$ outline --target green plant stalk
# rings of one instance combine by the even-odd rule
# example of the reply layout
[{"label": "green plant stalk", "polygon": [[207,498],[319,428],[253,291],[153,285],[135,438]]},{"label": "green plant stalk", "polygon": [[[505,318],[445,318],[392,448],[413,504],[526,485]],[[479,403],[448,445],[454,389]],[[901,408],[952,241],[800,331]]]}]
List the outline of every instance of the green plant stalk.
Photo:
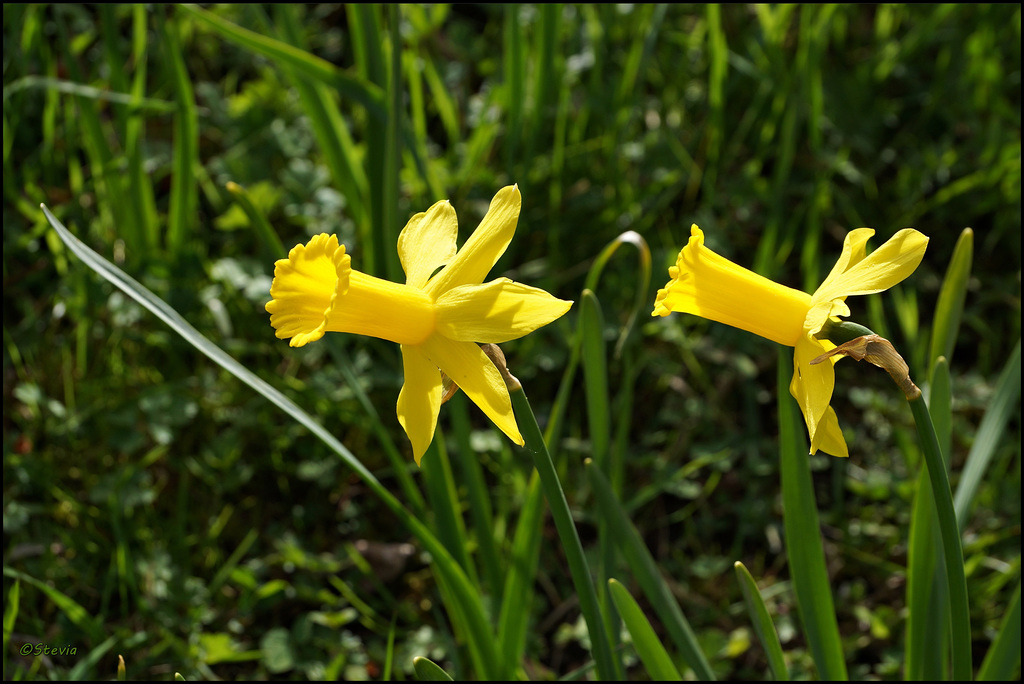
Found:
[{"label": "green plant stalk", "polygon": [[582,612],[588,627],[592,651],[599,678],[609,680],[614,678],[615,670],[610,647],[601,617],[597,595],[579,537],[569,507],[539,426],[522,386],[516,378],[507,372],[505,377],[514,410],[525,441],[525,449],[530,453],[540,478],[568,562]]},{"label": "green plant stalk", "polygon": [[969,681],[972,677],[970,617],[961,543],[949,482],[929,412],[923,397],[919,393],[916,397],[908,399],[915,421],[933,493],[946,568],[952,625],[952,674],[954,680]]}]

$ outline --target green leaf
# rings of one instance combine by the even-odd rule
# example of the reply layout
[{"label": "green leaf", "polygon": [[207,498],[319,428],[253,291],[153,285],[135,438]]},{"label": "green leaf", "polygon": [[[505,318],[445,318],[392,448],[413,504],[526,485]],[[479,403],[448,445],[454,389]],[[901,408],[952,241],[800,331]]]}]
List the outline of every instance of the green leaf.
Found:
[{"label": "green leaf", "polygon": [[963,529],[967,521],[975,497],[983,479],[985,471],[1001,440],[1003,431],[1010,416],[1014,415],[1021,388],[1021,343],[1019,339],[999,378],[995,391],[976,434],[975,439],[964,465],[957,488],[954,502],[959,528]]},{"label": "green leaf", "polygon": [[174,140],[172,158],[171,193],[168,212],[167,247],[175,257],[181,252],[187,242],[196,218],[195,214],[198,201],[198,190],[195,171],[198,161],[198,122],[193,89],[187,71],[178,34],[178,26],[173,23],[163,23],[162,32],[165,55],[172,71],[175,98],[177,105],[174,128]]},{"label": "green leaf", "polygon": [[[106,632],[97,620],[90,615],[83,606],[70,597],[48,584],[14,569],[4,566],[3,571],[4,575],[31,585],[44,593],[67,618],[74,625],[86,633],[90,640],[97,642],[101,641]],[[5,621],[7,617],[7,609],[5,609]]]},{"label": "green leaf", "polygon": [[613,658],[592,578],[579,536],[563,490],[535,416],[520,383],[509,375],[507,380],[513,408],[525,441],[525,450],[530,453],[537,470],[560,538],[590,637],[592,655],[596,663],[598,675],[604,680],[614,676],[615,670]]},{"label": "green leaf", "polygon": [[788,681],[789,676],[778,635],[766,606],[756,583],[750,573],[742,562],[737,561],[734,565],[735,570],[753,626],[764,649],[774,677],[776,681]]},{"label": "green leaf", "polygon": [[585,463],[585,469],[597,502],[597,512],[609,525],[612,538],[617,541],[618,547],[649,601],[656,611],[684,660],[695,672],[699,679],[707,681],[716,679],[694,634],[678,603],[664,579],[658,566],[620,503],[614,494],[608,481],[592,461],[588,459]]},{"label": "green leaf", "polygon": [[803,421],[788,390],[792,368],[792,354],[787,348],[781,348],[779,353],[778,376],[778,397],[780,453],[784,526],[788,562],[801,620],[810,649],[822,680],[847,680],[847,674],[823,549],[818,512],[815,498]]},{"label": "green leaf", "polygon": [[945,564],[952,628],[952,675],[955,680],[966,681],[972,677],[970,617],[962,548],[946,469],[926,404],[920,395],[908,400],[914,417],[926,469],[931,483]]},{"label": "green leaf", "polygon": [[192,14],[226,38],[247,49],[295,69],[309,77],[335,88],[345,97],[349,97],[366,107],[374,116],[383,117],[387,114],[382,88],[350,76],[332,64],[303,50],[236,25],[207,10],[194,5],[179,5],[180,8]]},{"label": "green leaf", "polygon": [[8,655],[11,636],[18,612],[20,595],[20,580],[16,579],[8,593],[4,610],[3,619],[3,662],[4,672],[7,673],[7,653]]},{"label": "green leaf", "polygon": [[451,677],[439,666],[425,657],[415,657],[413,661],[413,667],[417,680],[422,681],[453,681]]},{"label": "green leaf", "polygon": [[998,632],[978,672],[977,679],[983,681],[1009,681],[1021,659],[1021,584],[1019,579],[1018,584],[1011,599],[1010,605],[1006,611]]},{"label": "green leaf", "polygon": [[969,228],[964,228],[958,240],[944,278],[936,306],[935,316],[933,320],[931,342],[928,362],[932,363],[940,356],[945,357],[950,365],[958,332],[971,270],[973,254],[973,231]]},{"label": "green leaf", "polygon": [[[948,596],[944,564],[942,560],[941,541],[936,524],[934,495],[927,472],[923,468],[918,474],[909,528],[906,598],[908,610],[905,641],[905,677],[910,680],[944,679],[948,677]],[[949,366],[944,357],[939,357],[932,366],[929,410],[937,429],[948,449],[951,421],[951,395]]]},{"label": "green leaf", "polygon": [[625,587],[615,579],[609,579],[608,584],[611,597],[620,615],[630,634],[637,653],[653,681],[681,681],[681,677],[672,660],[641,609]]}]

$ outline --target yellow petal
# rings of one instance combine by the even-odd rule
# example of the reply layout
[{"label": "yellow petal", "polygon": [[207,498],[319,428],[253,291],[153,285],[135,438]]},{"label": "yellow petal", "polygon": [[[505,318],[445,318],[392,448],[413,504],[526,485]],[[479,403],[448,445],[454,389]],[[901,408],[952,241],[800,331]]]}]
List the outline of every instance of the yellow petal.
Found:
[{"label": "yellow petal", "polygon": [[905,229],[896,233],[884,244],[869,255],[850,265],[840,274],[832,274],[812,296],[815,303],[833,300],[837,298],[881,292],[895,285],[913,273],[923,258],[929,239],[915,229]]},{"label": "yellow petal", "polygon": [[327,329],[328,317],[337,297],[344,295],[350,286],[351,259],[335,235],[320,234],[314,237],[305,245],[297,245],[290,251],[287,259],[278,260],[275,264],[275,275],[270,292],[272,299],[265,307],[271,315],[271,323],[278,338],[291,338],[290,346],[300,347],[321,337]]},{"label": "yellow petal", "polygon": [[398,251],[402,265],[407,277],[406,284],[422,289],[430,277],[438,268],[447,264],[456,255],[457,225],[457,216],[447,199],[436,203],[425,212],[418,213],[411,218],[401,233],[398,240]]},{"label": "yellow petal", "polygon": [[834,410],[830,406],[816,428],[815,439],[810,446],[810,453],[813,454],[820,450],[832,456],[848,458],[849,454],[847,445]]},{"label": "yellow petal", "polygon": [[500,278],[485,284],[460,286],[443,293],[436,301],[437,330],[443,335],[454,340],[487,343],[500,343],[521,337],[554,320],[566,313],[573,303],[558,299],[543,290],[514,282],[506,278]]},{"label": "yellow petal", "polygon": [[446,267],[427,283],[426,290],[435,297],[459,285],[481,283],[490,270],[505,251],[514,234],[521,206],[521,195],[516,185],[501,189],[492,200],[488,211],[475,231]]},{"label": "yellow petal", "polygon": [[875,230],[867,228],[861,228],[850,231],[844,240],[844,245],[840,257],[822,284],[818,289],[829,286],[833,281],[859,262],[865,258],[867,241],[874,235]]},{"label": "yellow petal", "polygon": [[781,285],[737,265],[705,247],[703,232],[693,224],[689,243],[680,251],[676,265],[669,269],[671,280],[657,295],[653,315],[664,316],[671,312],[683,312],[693,314],[748,331],[787,346],[794,346],[803,333],[803,326],[811,301],[809,294]]},{"label": "yellow petal", "polygon": [[[826,340],[818,340],[807,334],[799,340],[794,351],[794,373],[790,387],[791,394],[797,401],[803,415],[809,433],[812,454],[819,448],[835,456],[847,456],[848,452],[834,412],[829,405],[833,393],[835,381],[834,364],[838,357],[833,357],[822,363],[811,365],[810,361],[836,346]],[[837,446],[840,441],[843,447]]]},{"label": "yellow petal", "polygon": [[433,364],[445,372],[488,417],[503,432],[515,443],[521,446],[525,443],[516,424],[507,388],[500,373],[491,361],[477,345],[471,342],[458,342],[435,334],[421,345],[420,350]]},{"label": "yellow petal", "polygon": [[398,419],[412,443],[414,458],[418,466],[433,438],[441,404],[442,392],[442,382],[438,367],[424,356],[418,347],[401,345],[404,369],[404,383],[397,402],[397,411]]}]

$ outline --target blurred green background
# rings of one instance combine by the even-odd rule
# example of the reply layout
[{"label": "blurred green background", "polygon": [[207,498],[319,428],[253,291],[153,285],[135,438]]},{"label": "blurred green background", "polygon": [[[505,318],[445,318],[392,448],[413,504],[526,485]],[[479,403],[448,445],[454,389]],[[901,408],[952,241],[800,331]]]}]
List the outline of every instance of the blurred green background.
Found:
[{"label": "blurred green background", "polygon": [[[170,303],[207,336],[316,416],[386,484],[395,478],[345,368],[353,374],[419,478],[393,409],[402,380],[399,350],[392,343],[340,335],[296,351],[274,337],[264,310],[275,260],[316,232],[338,233],[361,271],[399,280],[394,241],[408,217],[447,197],[458,211],[464,241],[499,187],[518,182],[524,201],[516,238],[490,275],[506,275],[578,302],[587,270],[604,247],[627,229],[643,235],[653,254],[653,280],[640,283],[636,258],[625,249],[609,260],[598,287],[611,349],[641,289],[649,306],[695,221],[715,251],[785,284],[812,291],[828,273],[850,228],[875,227],[874,247],[905,226],[932,238],[918,272],[892,292],[850,301],[854,318],[895,342],[923,386],[930,324],[941,279],[963,228],[974,230],[974,268],[952,363],[954,409],[953,486],[999,375],[1020,337],[1021,5],[731,6],[648,5],[214,6],[4,4],[4,597],[16,571],[39,582],[22,581],[13,641],[77,647],[77,656],[25,657],[5,652],[5,678],[112,678],[121,653],[133,678],[379,678],[393,621],[396,678],[409,678],[416,654],[458,667],[459,656],[428,565],[409,535],[326,448],[65,252],[38,207],[45,202],[74,233]],[[763,586],[793,668],[810,672],[788,583],[780,514],[775,397],[776,345],[746,333],[681,314],[655,320],[641,310],[629,367],[611,356],[612,397],[632,403],[616,434],[628,451],[622,499],[665,572],[720,678],[764,678],[766,662],[753,637],[730,566],[741,559]],[[836,408],[852,458],[812,457],[829,566],[851,677],[892,679],[901,677],[907,525],[917,469],[911,413],[884,373],[846,361],[837,367]],[[978,664],[1020,575],[1020,422],[1015,409],[963,537]],[[543,545],[524,671],[536,679],[563,675],[587,663],[573,590],[557,542]],[[544,425],[579,318],[576,308],[556,323],[502,348]],[[444,406],[440,426],[447,430],[451,411],[468,412],[501,535],[515,523],[530,469],[475,408]],[[553,449],[585,545],[595,534],[594,502],[580,470],[591,448],[583,402],[573,400]]]}]

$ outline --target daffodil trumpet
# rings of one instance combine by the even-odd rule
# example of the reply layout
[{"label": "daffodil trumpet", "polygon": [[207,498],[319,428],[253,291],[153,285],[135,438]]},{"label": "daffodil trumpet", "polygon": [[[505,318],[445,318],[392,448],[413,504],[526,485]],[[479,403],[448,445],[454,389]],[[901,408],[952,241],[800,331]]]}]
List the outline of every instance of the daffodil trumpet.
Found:
[{"label": "daffodil trumpet", "polygon": [[751,332],[784,345],[794,347],[794,373],[789,390],[800,406],[810,437],[810,454],[820,450],[836,456],[847,457],[849,452],[834,410],[829,406],[835,383],[834,365],[843,354],[826,355],[838,346],[830,337],[844,334],[859,337],[871,332],[859,326],[842,331],[849,323],[841,319],[851,313],[845,301],[848,296],[872,294],[886,290],[908,277],[922,260],[928,241],[927,237],[913,229],[900,230],[869,256],[866,252],[867,241],[874,233],[873,229],[862,228],[851,231],[846,237],[840,258],[822,284],[811,294],[779,284],[727,260],[705,246],[703,232],[693,224],[688,244],[680,251],[675,265],[669,268],[670,281],[658,292],[652,316],[665,316],[672,312],[690,313]]},{"label": "daffodil trumpet", "polygon": [[326,332],[356,333],[392,341],[401,345],[405,380],[397,402],[397,418],[411,441],[415,461],[418,465],[433,438],[441,404],[451,390],[444,377],[460,389],[516,444],[523,444],[504,379],[493,361],[477,343],[498,344],[521,337],[565,314],[573,302],[557,299],[547,292],[502,278],[482,282],[512,240],[521,207],[521,194],[514,184],[497,192],[477,229],[459,250],[455,245],[458,231],[456,213],[447,199],[412,217],[398,238],[398,252],[407,280],[401,285],[353,270],[350,256],[335,235],[320,234],[292,249],[287,258],[277,261],[267,309],[277,337],[297,347],[319,340]]}]

